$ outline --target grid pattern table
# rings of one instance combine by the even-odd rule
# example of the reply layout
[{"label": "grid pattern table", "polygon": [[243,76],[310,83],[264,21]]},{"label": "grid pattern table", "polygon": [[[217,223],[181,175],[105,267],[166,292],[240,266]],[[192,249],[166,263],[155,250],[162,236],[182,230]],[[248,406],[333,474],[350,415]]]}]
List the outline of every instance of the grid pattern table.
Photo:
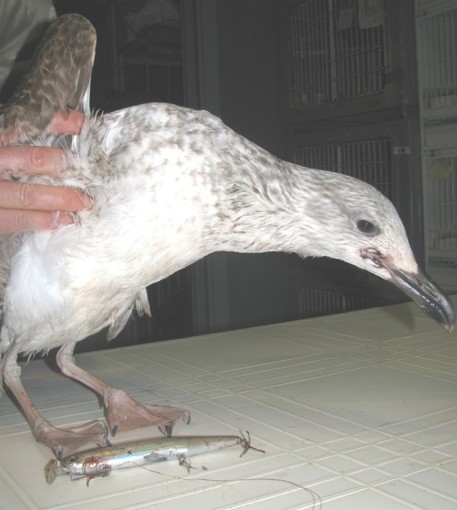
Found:
[{"label": "grid pattern table", "polygon": [[[35,442],[23,417],[5,394],[0,400],[0,509],[97,510],[158,508],[165,510],[186,507],[204,509],[285,509],[362,510],[457,509],[457,334],[448,334],[421,314],[411,303],[314,319],[78,355],[77,362],[101,378],[128,391],[136,398],[145,402],[184,406],[192,412],[191,424],[177,423],[175,435],[238,434],[238,430],[250,430],[253,446],[265,449],[266,454],[250,451],[240,459],[237,447],[193,458],[193,466],[206,466],[208,471],[183,469],[175,460],[112,472],[109,477],[92,480],[88,487],[84,480],[73,481],[61,476],[50,487],[45,481],[43,468],[52,455],[49,449]],[[53,371],[43,360],[34,360],[23,368],[23,380],[33,400],[46,417],[59,426],[101,417],[98,399],[83,387]],[[157,431],[144,429],[133,434],[119,434],[115,441],[158,435]]]}]

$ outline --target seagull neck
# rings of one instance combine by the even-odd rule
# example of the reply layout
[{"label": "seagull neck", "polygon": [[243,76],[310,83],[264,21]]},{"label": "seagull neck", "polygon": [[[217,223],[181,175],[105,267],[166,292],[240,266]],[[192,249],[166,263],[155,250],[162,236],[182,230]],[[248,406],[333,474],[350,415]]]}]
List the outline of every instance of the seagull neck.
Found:
[{"label": "seagull neck", "polygon": [[252,164],[231,176],[229,185],[225,188],[221,205],[218,209],[219,229],[217,235],[219,243],[219,250],[256,253],[277,251],[296,252],[296,234],[300,214],[299,210],[300,200],[299,191],[303,184],[310,178],[302,168],[296,166],[271,157],[271,159],[264,159],[260,168]]}]

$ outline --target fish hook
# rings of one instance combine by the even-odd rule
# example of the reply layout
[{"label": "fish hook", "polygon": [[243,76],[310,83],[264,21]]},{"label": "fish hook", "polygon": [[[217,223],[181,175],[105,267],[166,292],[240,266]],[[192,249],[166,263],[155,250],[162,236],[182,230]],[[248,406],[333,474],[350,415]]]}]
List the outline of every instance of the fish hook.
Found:
[{"label": "fish hook", "polygon": [[240,435],[239,440],[240,438],[240,444],[243,449],[242,454],[241,452],[240,457],[244,456],[249,449],[262,453],[266,453],[264,450],[254,447],[251,444],[251,440],[249,431],[246,431],[244,435],[240,429],[239,431]]}]

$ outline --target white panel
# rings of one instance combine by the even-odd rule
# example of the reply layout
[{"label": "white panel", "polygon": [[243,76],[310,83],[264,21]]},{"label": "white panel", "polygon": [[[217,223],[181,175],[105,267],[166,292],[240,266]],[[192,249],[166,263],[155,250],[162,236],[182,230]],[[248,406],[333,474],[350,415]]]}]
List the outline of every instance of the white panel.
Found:
[{"label": "white panel", "polygon": [[418,47],[420,82],[423,112],[424,116],[432,112],[447,116],[457,112],[457,8],[447,12],[430,16],[423,16],[418,19]]},{"label": "white panel", "polygon": [[452,261],[457,267],[457,151],[452,155],[437,155],[425,158],[424,190],[426,199],[426,212],[425,219],[427,234],[426,246],[430,262],[436,265],[448,264]]},{"label": "white panel", "polygon": [[428,272],[443,286],[452,290],[457,290],[457,104],[457,3],[444,0],[416,0],[416,24],[420,109],[422,134],[425,245]]}]

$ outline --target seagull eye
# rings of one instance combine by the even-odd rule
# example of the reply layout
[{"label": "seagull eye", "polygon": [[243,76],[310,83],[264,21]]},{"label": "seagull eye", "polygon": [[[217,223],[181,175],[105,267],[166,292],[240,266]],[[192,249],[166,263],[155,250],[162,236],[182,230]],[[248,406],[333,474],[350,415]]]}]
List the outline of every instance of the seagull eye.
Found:
[{"label": "seagull eye", "polygon": [[360,220],[357,222],[357,226],[360,232],[370,235],[375,235],[379,232],[378,231],[377,227],[371,221],[365,220]]}]

